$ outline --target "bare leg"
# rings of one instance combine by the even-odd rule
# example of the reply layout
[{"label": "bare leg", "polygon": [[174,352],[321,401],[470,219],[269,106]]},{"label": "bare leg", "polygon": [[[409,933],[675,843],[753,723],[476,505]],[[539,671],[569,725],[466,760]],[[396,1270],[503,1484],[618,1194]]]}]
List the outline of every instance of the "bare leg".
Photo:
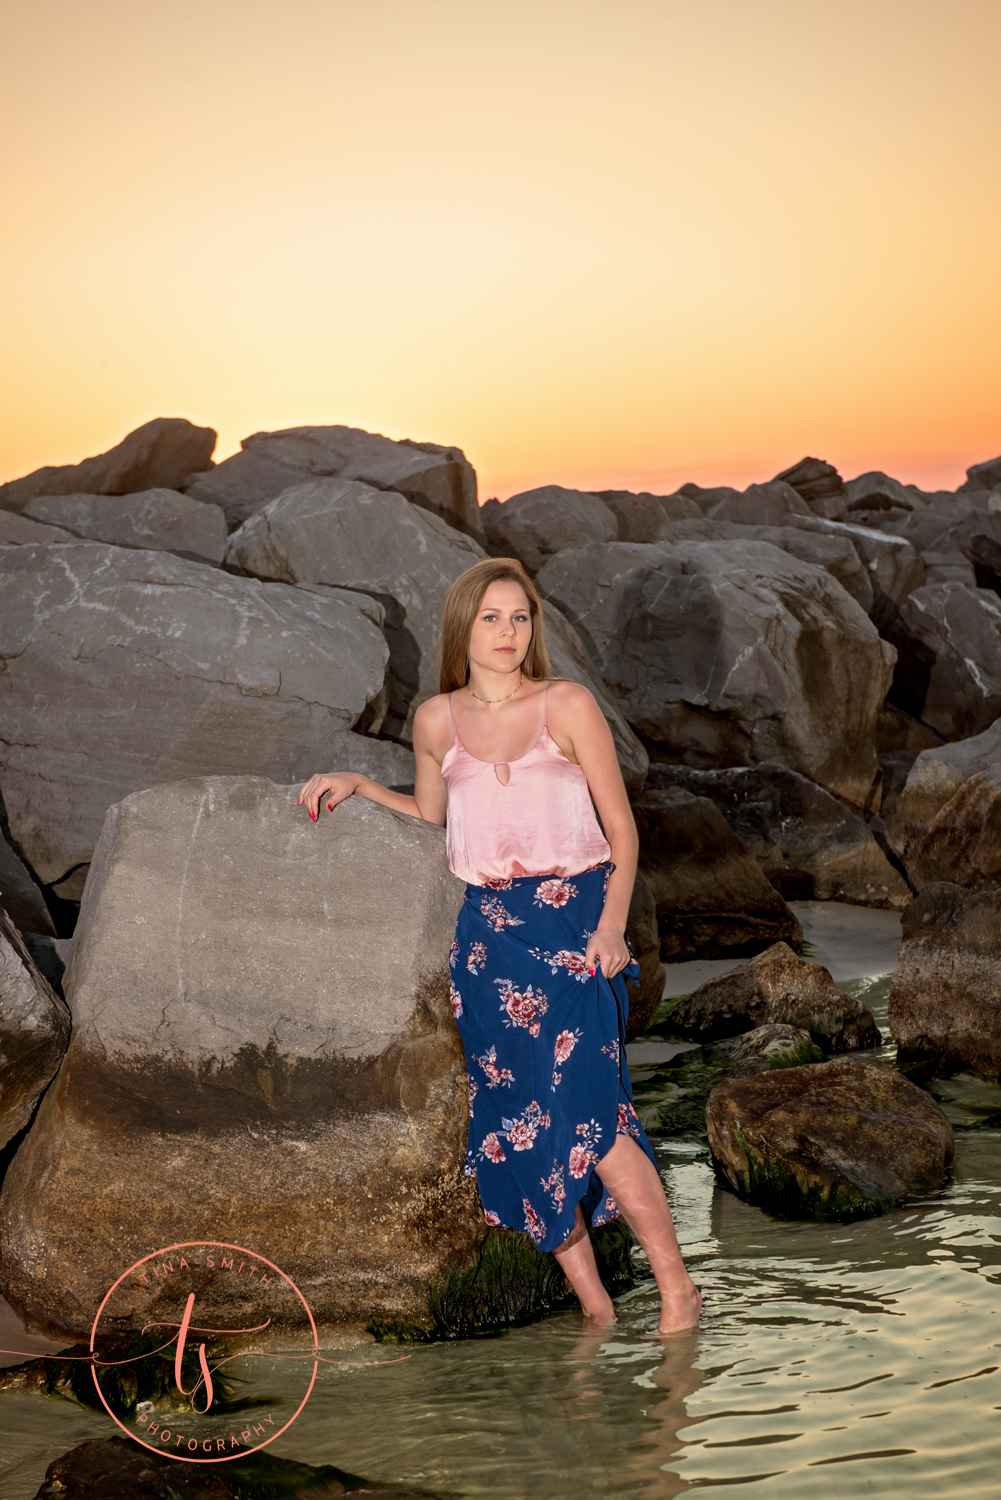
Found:
[{"label": "bare leg", "polygon": [[580,1301],[585,1317],[600,1325],[609,1325],[615,1322],[614,1306],[601,1280],[581,1208],[578,1203],[576,1210],[574,1228],[560,1247],[553,1252],[562,1270]]},{"label": "bare leg", "polygon": [[701,1314],[702,1298],[685,1268],[659,1173],[639,1145],[627,1135],[618,1135],[613,1146],[597,1165],[597,1171],[647,1255],[662,1298],[662,1312],[659,1327],[661,1333],[677,1332],[695,1327]]}]

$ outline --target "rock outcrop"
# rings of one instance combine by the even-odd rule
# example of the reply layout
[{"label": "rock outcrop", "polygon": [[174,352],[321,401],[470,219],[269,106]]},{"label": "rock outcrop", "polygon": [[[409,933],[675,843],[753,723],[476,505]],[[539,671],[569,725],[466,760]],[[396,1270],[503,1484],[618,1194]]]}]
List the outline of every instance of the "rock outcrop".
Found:
[{"label": "rock outcrop", "polygon": [[629,1008],[626,1031],[627,1043],[643,1033],[652,1022],[663,999],[667,972],[660,958],[660,941],[655,900],[649,882],[641,870],[637,870],[627,921],[627,936],[635,958],[641,967],[639,984],[628,986]]},{"label": "rock outcrop", "polygon": [[460,449],[406,439],[397,441],[350,426],[310,426],[256,433],[242,440],[240,451],[185,487],[194,498],[221,505],[231,526],[238,525],[288,488],[312,479],[331,478],[360,481],[377,490],[394,491],[441,518],[452,527],[478,538],[482,535],[475,473]]},{"label": "rock outcrop", "polygon": [[935,816],[923,838],[912,840],[907,850],[908,866],[917,887],[930,882],[945,882],[979,890],[1001,888],[1001,763],[971,776]]},{"label": "rock outcrop", "polygon": [[750,1031],[765,1024],[779,1023],[807,1031],[825,1053],[858,1051],[880,1044],[880,1033],[870,1012],[838,989],[826,967],[800,959],[784,942],[779,942],[738,968],[707,983],[682,999],[670,1013],[669,1024],[673,1032],[692,1040],[711,1041]]},{"label": "rock outcrop", "polygon": [[878,770],[875,739],[877,717],[891,677],[894,655],[860,607],[828,573],[762,542],[655,545],[616,543],[565,550],[552,558],[538,576],[538,587],[575,624],[627,720],[640,733],[699,769],[779,760],[854,805],[865,806]]},{"label": "rock outcrop", "polygon": [[229,539],[226,562],[255,577],[287,583],[336,586],[372,596],[385,608],[385,633],[390,646],[386,731],[404,739],[412,738],[413,715],[421,703],[438,692],[438,643],[443,605],[452,581],[486,554],[474,541],[393,491],[384,492],[355,480],[319,479],[290,487],[249,518]]},{"label": "rock outcrop", "polygon": [[954,1134],[944,1114],[926,1092],[886,1065],[855,1058],[840,1058],[821,1064],[764,1072],[757,1076],[723,1081],[714,1088],[706,1105],[709,1141],[718,1177],[741,1197],[778,1215],[843,1221],[880,1215],[911,1194],[936,1190],[947,1182],[954,1154]]},{"label": "rock outcrop", "polygon": [[633,804],[640,842],[640,865],[653,893],[661,941],[661,956],[665,961],[742,956],[754,953],[782,939],[799,947],[803,939],[800,924],[712,802],[677,788],[642,792]]},{"label": "rock outcrop", "polygon": [[[415,1327],[431,1322],[430,1299],[481,1246],[487,1232],[473,1182],[462,1175],[467,1116],[465,1066],[449,998],[448,952],[463,888],[446,869],[442,829],[353,798],[313,826],[296,805],[297,790],[251,776],[181,781],[132,795],[110,810],[91,874],[66,980],[74,1022],[69,1054],[7,1176],[0,1201],[0,1281],[8,1301],[40,1326],[77,1335],[88,1332],[113,1267],[126,1266],[158,1246],[205,1238],[270,1250],[306,1298],[318,1322],[397,1320]],[[238,1293],[219,1281],[219,1305],[203,1308],[222,1320]]]},{"label": "rock outcrop", "polygon": [[926,584],[912,593],[901,605],[897,627],[889,633],[900,656],[890,696],[893,703],[929,725],[949,741],[981,734],[1001,715],[1001,599],[992,591],[947,582]]},{"label": "rock outcrop", "polygon": [[38,971],[28,949],[5,911],[0,907],[0,1149],[6,1146],[29,1122],[38,1099],[52,1079],[65,1053],[70,1033],[70,1017],[66,1006]]},{"label": "rock outcrop", "polygon": [[814,513],[824,518],[841,519],[844,515],[848,498],[845,486],[837,469],[826,461],[811,457],[806,457],[776,476],[775,482],[783,482],[793,488]]},{"label": "rock outcrop", "polygon": [[174,490],[159,488],[124,496],[92,494],[44,495],[29,502],[22,515],[72,533],[77,538],[128,547],[168,551],[202,562],[221,564],[226,550],[227,531],[224,514],[218,506],[205,504]]},{"label": "rock outcrop", "polygon": [[998,951],[998,934],[1001,923],[1001,891],[973,892],[948,883],[926,884],[903,914],[900,956],[890,990],[888,1020],[903,1061],[919,1062],[933,1071],[965,1070],[995,1078],[1001,1077],[1001,962]]},{"label": "rock outcrop", "polygon": [[55,936],[55,929],[42,892],[19,857],[0,833],[0,903],[19,932]]},{"label": "rock outcrop", "polygon": [[107,452],[73,465],[45,467],[0,486],[0,509],[22,511],[29,502],[41,495],[96,494],[126,494],[157,488],[179,489],[194,472],[207,469],[217,440],[217,433],[211,428],[200,428],[181,418],[158,418],[144,424]]},{"label": "rock outcrop", "polygon": [[696,796],[709,798],[757,861],[764,875],[785,900],[837,900],[853,904],[902,910],[912,898],[907,883],[886,856],[866,822],[829,793],[788,767],[769,762],[759,766],[706,771],[655,763],[650,766],[646,787],[652,790],[678,786]]},{"label": "rock outcrop", "polygon": [[0,718],[0,775],[12,836],[37,878],[48,886],[89,861],[108,807],[132,790],[193,775],[263,772],[289,782],[326,768],[332,734],[355,725],[382,693],[388,650],[381,628],[383,606],[361,593],[257,582],[163,553],[82,543],[0,549],[0,588],[5,602],[0,624]]},{"label": "rock outcrop", "polygon": [[604,502],[616,519],[618,529],[617,541],[652,543],[657,540],[661,528],[665,523],[687,520],[697,520],[702,517],[702,510],[695,501],[681,494],[657,495],[647,492],[608,490],[597,492],[597,497]]},{"label": "rock outcrop", "polygon": [[491,555],[518,557],[532,576],[542,568],[549,557],[565,548],[615,540],[618,534],[618,521],[609,507],[595,494],[549,485],[514,495],[505,502],[487,501],[481,512]]}]

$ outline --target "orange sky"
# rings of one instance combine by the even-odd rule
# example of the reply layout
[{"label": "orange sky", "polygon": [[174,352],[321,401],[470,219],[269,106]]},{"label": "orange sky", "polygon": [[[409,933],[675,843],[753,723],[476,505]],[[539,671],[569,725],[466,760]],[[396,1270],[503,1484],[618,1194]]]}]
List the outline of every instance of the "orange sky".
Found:
[{"label": "orange sky", "polygon": [[183,415],[219,428],[221,458],[252,430],[330,421],[462,446],[479,471],[482,498],[542,483],[670,489],[687,479],[747,483],[811,453],[834,461],[846,476],[877,466],[917,483],[956,485],[968,464],[1001,453],[1001,113],[997,104],[1001,19],[995,0],[517,0],[38,0],[7,11],[0,69],[4,189],[0,479],[102,450],[152,415]]}]

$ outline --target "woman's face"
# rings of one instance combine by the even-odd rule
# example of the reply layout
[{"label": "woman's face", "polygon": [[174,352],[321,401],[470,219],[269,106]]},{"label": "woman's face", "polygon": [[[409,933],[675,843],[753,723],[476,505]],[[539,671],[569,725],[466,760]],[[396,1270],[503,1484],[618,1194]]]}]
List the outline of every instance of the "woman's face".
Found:
[{"label": "woman's face", "polygon": [[523,663],[532,638],[531,614],[527,597],[520,584],[506,580],[491,584],[486,591],[472,626],[469,645],[470,662],[482,669],[500,673],[516,672]]}]

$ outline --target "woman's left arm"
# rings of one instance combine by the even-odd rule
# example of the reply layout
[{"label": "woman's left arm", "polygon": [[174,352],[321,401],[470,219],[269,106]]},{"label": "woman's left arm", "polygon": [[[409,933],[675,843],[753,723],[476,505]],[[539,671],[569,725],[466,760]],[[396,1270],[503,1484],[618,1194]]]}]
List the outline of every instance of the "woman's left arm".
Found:
[{"label": "woman's left arm", "polygon": [[578,683],[560,682],[550,689],[550,730],[560,747],[581,765],[604,829],[615,868],[610,878],[598,927],[588,943],[585,960],[592,973],[598,963],[607,979],[615,976],[631,961],[624,934],[637,870],[638,836],[608,725],[592,694]]}]

